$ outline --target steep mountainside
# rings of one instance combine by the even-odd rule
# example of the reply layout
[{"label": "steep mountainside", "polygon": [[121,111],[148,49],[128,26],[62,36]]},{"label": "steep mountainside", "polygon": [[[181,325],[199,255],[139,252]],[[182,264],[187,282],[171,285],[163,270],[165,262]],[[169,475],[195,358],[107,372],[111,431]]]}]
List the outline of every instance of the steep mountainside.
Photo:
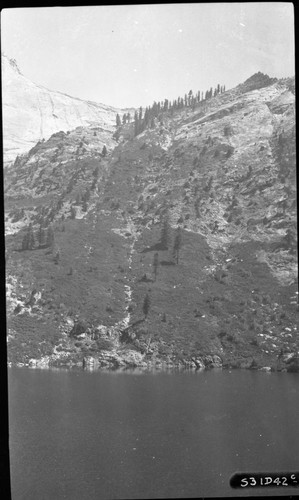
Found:
[{"label": "steep mountainside", "polygon": [[79,126],[87,126],[95,123],[106,130],[112,131],[115,121],[115,115],[119,110],[112,107],[75,98],[59,92],[50,90],[34,83],[22,75],[15,61],[2,54],[2,92],[3,114],[4,160],[6,165],[15,160],[17,155],[24,153],[34,146],[39,140],[47,139],[55,132],[72,130]]},{"label": "steep mountainside", "polygon": [[272,80],[265,75],[257,74],[236,88],[199,103],[193,110],[189,107],[171,113],[164,112],[151,128],[134,137],[134,124],[127,124],[118,130],[118,143],[111,139],[106,156],[101,155],[102,145],[95,128],[79,128],[69,134],[60,133],[35,146],[30,153],[19,158],[6,176],[7,282],[8,341],[10,361],[28,364],[82,363],[94,366],[181,366],[199,368],[212,366],[298,370],[297,291],[294,79]]}]

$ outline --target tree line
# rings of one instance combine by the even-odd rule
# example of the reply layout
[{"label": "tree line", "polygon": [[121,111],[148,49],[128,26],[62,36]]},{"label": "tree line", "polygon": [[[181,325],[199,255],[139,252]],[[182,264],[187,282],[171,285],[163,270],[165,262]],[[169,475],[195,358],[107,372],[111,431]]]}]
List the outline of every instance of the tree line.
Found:
[{"label": "tree line", "polygon": [[[202,90],[195,93],[191,90],[182,97],[179,96],[177,99],[171,100],[166,99],[163,101],[158,102],[154,101],[153,105],[145,108],[145,111],[141,106],[134,114],[134,135],[136,136],[142,132],[147,128],[155,128],[155,118],[158,118],[162,123],[162,114],[166,112],[173,114],[175,110],[181,109],[185,107],[191,107],[193,110],[202,103],[217,95],[225,92],[225,85],[218,84],[214,89],[212,87],[204,93]],[[119,127],[123,124],[130,123],[131,119],[130,113],[124,113],[122,119],[117,112],[116,119],[116,126]]]},{"label": "tree line", "polygon": [[[163,220],[161,229],[159,246],[161,250],[169,250],[171,242],[170,233],[170,226],[167,215]],[[180,227],[177,227],[172,247],[172,255],[178,265],[179,262],[179,256],[182,245],[182,232]],[[145,319],[146,319],[150,310],[151,302],[149,292],[147,292],[144,298],[142,308]],[[158,268],[160,264],[159,259],[159,253],[155,251],[152,264],[155,282],[157,278]],[[165,312],[164,315],[165,318]]]}]

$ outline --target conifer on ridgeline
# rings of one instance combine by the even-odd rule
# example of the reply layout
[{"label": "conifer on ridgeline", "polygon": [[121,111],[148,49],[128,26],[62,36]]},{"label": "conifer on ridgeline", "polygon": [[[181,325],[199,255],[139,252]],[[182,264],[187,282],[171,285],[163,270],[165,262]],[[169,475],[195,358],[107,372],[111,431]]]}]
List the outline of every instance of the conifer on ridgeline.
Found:
[{"label": "conifer on ridgeline", "polygon": [[[185,107],[190,108],[194,111],[197,106],[202,106],[204,101],[224,92],[226,87],[218,85],[214,89],[211,86],[210,89],[205,91],[197,91],[197,93],[193,93],[192,89],[182,97],[180,96],[172,101],[166,98],[163,100],[158,102],[154,101],[152,105],[145,108],[144,113],[141,106],[135,111],[134,118],[134,136],[136,136],[148,128],[154,128],[154,118],[158,118],[160,123],[163,124],[163,113],[170,113],[172,116],[175,110],[179,110]],[[128,114],[123,116],[124,124],[126,121],[130,122],[130,115]]]}]

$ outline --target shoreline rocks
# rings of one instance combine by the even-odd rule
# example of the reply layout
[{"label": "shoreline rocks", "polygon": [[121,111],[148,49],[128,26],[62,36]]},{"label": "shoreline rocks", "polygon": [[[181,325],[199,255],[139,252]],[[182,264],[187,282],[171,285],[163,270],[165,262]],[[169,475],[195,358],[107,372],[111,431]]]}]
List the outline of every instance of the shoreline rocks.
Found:
[{"label": "shoreline rocks", "polygon": [[95,353],[85,355],[81,352],[62,352],[46,356],[39,359],[31,358],[27,361],[19,362],[8,361],[8,367],[16,366],[21,367],[40,368],[79,367],[83,369],[90,370],[140,369],[143,370],[181,370],[202,371],[214,369],[245,369],[256,370],[266,372],[299,372],[299,356],[294,352],[285,354],[271,361],[270,364],[262,364],[262,360],[257,361],[252,357],[229,360],[222,359],[218,354],[207,354],[199,356],[192,356],[185,358],[175,355],[170,355],[159,357],[156,355],[146,354],[133,349],[119,349],[115,348],[111,350],[101,350]]}]

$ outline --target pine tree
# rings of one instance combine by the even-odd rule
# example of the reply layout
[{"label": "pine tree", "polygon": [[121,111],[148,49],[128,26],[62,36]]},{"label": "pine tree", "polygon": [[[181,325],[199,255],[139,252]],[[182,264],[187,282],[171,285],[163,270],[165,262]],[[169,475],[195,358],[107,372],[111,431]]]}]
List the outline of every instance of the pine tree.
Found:
[{"label": "pine tree", "polygon": [[198,197],[197,199],[195,199],[194,203],[195,213],[197,218],[201,217],[200,216],[199,209],[199,205],[200,201]]},{"label": "pine tree", "polygon": [[137,136],[139,132],[139,121],[137,111],[135,111],[134,118],[134,135]]},{"label": "pine tree", "polygon": [[178,227],[174,242],[173,251],[173,253],[176,258],[177,264],[179,263],[179,253],[182,243],[182,238],[181,231],[180,227]]},{"label": "pine tree", "polygon": [[28,234],[29,232],[28,245],[29,249],[34,249],[36,244],[35,240],[35,236],[33,231],[32,224],[29,225]]},{"label": "pine tree", "polygon": [[88,188],[83,195],[82,197],[82,201],[84,202],[88,202],[90,198],[90,191]]},{"label": "pine tree", "polygon": [[22,242],[22,250],[24,251],[29,249],[28,242],[29,241],[28,236],[28,231],[27,231],[24,236]]},{"label": "pine tree", "polygon": [[45,246],[46,244],[46,231],[44,227],[40,224],[38,235],[38,239],[39,247],[41,248]]},{"label": "pine tree", "polygon": [[76,205],[80,205],[82,201],[82,199],[81,192],[78,192],[76,196]]},{"label": "pine tree", "polygon": [[121,126],[121,121],[120,116],[117,112],[116,119],[116,125],[117,127]]},{"label": "pine tree", "polygon": [[146,128],[148,126],[150,115],[149,109],[147,108],[146,107],[143,121],[144,123],[144,128]]},{"label": "pine tree", "polygon": [[35,238],[32,225],[31,222],[27,230],[27,231],[24,236],[22,242],[22,250],[30,250],[34,249],[36,245]]},{"label": "pine tree", "polygon": [[60,251],[58,248],[55,254],[54,259],[55,264],[58,264],[60,260]]},{"label": "pine tree", "polygon": [[51,247],[51,249],[54,245],[55,238],[54,233],[53,227],[51,226],[50,226],[47,228],[45,240],[45,246],[47,247]]},{"label": "pine tree", "polygon": [[195,109],[196,103],[196,99],[193,95],[191,99],[191,103],[192,111],[196,110]]},{"label": "pine tree", "polygon": [[126,124],[127,116],[126,112],[125,114],[124,112],[122,119],[122,123],[125,124]]},{"label": "pine tree", "polygon": [[158,267],[159,265],[159,255],[157,251],[154,255],[153,261],[153,265],[155,280],[156,281]]},{"label": "pine tree", "polygon": [[101,153],[104,158],[107,154],[107,149],[105,145],[104,144],[102,151],[102,153]]},{"label": "pine tree", "polygon": [[143,304],[143,311],[145,318],[146,318],[149,312],[150,306],[150,298],[148,293],[147,293],[144,299]]},{"label": "pine tree", "polygon": [[161,238],[160,240],[162,249],[163,249],[167,250],[168,248],[170,233],[170,228],[169,224],[168,217],[166,216],[163,221],[162,225],[161,234]]}]

